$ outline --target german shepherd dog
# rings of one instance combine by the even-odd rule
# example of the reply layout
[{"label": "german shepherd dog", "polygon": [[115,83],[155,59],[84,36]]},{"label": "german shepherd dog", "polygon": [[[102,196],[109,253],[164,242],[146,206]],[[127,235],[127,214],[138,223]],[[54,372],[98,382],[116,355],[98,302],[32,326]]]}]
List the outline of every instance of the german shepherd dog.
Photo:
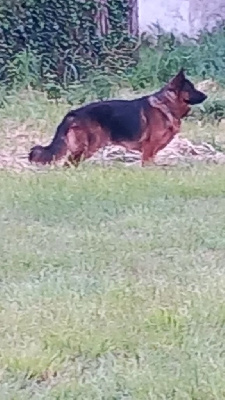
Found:
[{"label": "german shepherd dog", "polygon": [[67,154],[69,162],[76,165],[82,160],[90,157],[100,148],[110,144],[121,145],[128,149],[141,151],[142,155],[142,165],[153,162],[156,154],[167,145],[180,130],[181,121],[188,113],[192,105],[202,103],[207,97],[205,94],[197,90],[194,86],[185,76],[184,70],[182,68],[177,75],[159,91],[151,95],[131,100],[111,100],[92,103],[71,111],[67,114],[59,125],[52,141],[49,145],[44,147],[39,145],[32,148],[29,154],[29,161],[38,163],[47,164],[58,160]]}]

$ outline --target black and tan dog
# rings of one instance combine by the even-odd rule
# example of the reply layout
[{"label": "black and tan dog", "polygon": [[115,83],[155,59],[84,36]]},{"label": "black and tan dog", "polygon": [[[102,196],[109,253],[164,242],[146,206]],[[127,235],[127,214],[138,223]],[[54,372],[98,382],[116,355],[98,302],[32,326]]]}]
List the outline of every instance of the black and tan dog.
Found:
[{"label": "black and tan dog", "polygon": [[51,143],[47,146],[36,146],[32,148],[29,154],[29,161],[39,163],[46,164],[58,160],[67,154],[70,162],[77,164],[82,159],[86,159],[90,157],[101,147],[111,144],[121,145],[127,148],[141,151],[142,155],[142,165],[153,161],[156,154],[168,144],[179,131],[182,119],[188,114],[191,105],[202,103],[207,97],[205,94],[197,90],[194,86],[185,76],[183,68],[172,80],[159,91],[151,95],[132,100],[115,100],[103,101],[89,104],[75,110],[70,111],[64,118],[58,127],[55,135]]}]

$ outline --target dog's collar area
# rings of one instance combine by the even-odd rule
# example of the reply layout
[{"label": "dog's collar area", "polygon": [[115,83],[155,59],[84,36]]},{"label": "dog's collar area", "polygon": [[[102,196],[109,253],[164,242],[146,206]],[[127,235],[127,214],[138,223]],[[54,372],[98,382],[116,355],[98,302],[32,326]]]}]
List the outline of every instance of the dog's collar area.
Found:
[{"label": "dog's collar area", "polygon": [[180,120],[180,118],[175,115],[174,112],[171,111],[167,105],[157,98],[153,96],[149,96],[148,101],[150,105],[151,106],[160,110],[166,117],[171,123],[174,123],[174,119],[177,122],[181,121]]}]

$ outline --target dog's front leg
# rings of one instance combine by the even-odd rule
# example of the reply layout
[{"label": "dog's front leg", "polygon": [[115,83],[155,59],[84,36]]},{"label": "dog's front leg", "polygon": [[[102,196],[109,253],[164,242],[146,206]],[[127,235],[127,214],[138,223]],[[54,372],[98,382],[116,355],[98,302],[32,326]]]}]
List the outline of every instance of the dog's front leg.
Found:
[{"label": "dog's front leg", "polygon": [[154,158],[155,154],[154,153],[154,147],[151,141],[147,141],[143,143],[142,148],[142,158],[141,163],[142,167],[154,165]]}]

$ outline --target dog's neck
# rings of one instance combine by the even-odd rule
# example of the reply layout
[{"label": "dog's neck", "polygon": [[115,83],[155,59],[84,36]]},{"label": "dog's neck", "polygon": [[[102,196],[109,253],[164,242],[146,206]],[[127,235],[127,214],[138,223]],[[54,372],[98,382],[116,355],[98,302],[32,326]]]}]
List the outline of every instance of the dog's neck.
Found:
[{"label": "dog's neck", "polygon": [[191,108],[187,103],[185,103],[183,99],[180,99],[180,101],[178,105],[170,104],[170,103],[167,105],[170,111],[174,116],[176,118],[180,120],[187,116]]},{"label": "dog's neck", "polygon": [[172,116],[172,118],[180,121],[183,118],[189,113],[190,109],[190,107],[181,97],[181,100],[174,91],[167,90],[163,93],[162,91],[158,96],[151,95],[153,96],[149,96],[148,100],[150,105],[161,110],[165,116],[166,115],[169,120]]},{"label": "dog's neck", "polygon": [[171,110],[171,107],[170,107],[163,101],[156,97],[152,96],[151,95],[148,99],[148,104],[149,102],[150,106],[155,108],[159,110],[166,118],[168,120],[173,124],[176,121],[177,124],[179,122],[181,118],[177,115],[176,110]]},{"label": "dog's neck", "polygon": [[163,115],[167,122],[167,129],[171,130],[174,133],[172,134],[176,134],[179,132],[181,123],[181,119],[174,114],[168,106],[167,104],[166,104],[161,100],[157,97],[153,96],[148,97],[148,101],[151,107],[153,107],[159,110]]}]

